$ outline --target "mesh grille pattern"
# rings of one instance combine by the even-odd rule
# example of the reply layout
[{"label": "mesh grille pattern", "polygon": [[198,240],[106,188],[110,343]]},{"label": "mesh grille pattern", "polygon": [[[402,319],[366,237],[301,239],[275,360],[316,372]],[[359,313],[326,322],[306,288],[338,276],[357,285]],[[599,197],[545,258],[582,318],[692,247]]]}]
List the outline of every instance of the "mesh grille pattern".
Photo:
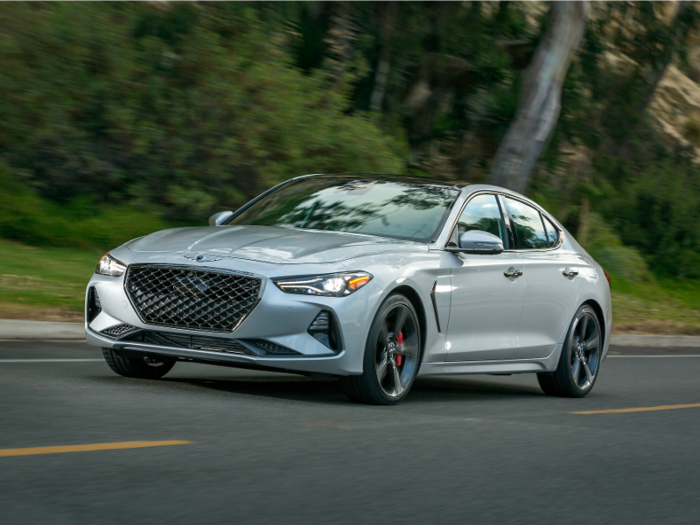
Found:
[{"label": "mesh grille pattern", "polygon": [[99,333],[115,338],[120,338],[125,336],[135,331],[139,331],[139,328],[126,324],[121,324],[119,325],[113,326],[103,330]]},{"label": "mesh grille pattern", "polygon": [[143,321],[148,324],[171,327],[228,332],[233,331],[255,306],[261,286],[261,279],[242,275],[220,273],[181,268],[150,266],[129,267],[125,285],[127,293]]}]

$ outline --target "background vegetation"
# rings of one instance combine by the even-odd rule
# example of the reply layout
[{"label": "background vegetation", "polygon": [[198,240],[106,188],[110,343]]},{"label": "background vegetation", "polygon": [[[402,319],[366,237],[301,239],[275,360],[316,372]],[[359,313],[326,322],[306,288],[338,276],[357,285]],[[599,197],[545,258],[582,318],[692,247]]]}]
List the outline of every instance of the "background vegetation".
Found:
[{"label": "background vegetation", "polygon": [[[98,253],[136,236],[173,225],[202,224],[213,211],[235,208],[276,182],[304,173],[325,172],[411,173],[472,182],[488,182],[490,165],[516,111],[521,78],[547,25],[548,5],[542,2],[315,3],[2,3],[0,15],[0,238],[0,273],[0,315],[29,315],[18,304],[80,311],[82,288],[75,283],[49,297],[33,295],[31,278],[22,285],[7,276],[28,275],[60,284],[85,281]],[[618,315],[630,330],[695,332],[700,322],[700,174],[697,163],[700,144],[700,112],[684,111],[688,96],[666,97],[669,71],[693,85],[700,77],[696,64],[699,22],[695,5],[675,10],[674,3],[608,2],[591,4],[584,40],[565,78],[558,123],[526,191],[555,215],[613,275]],[[50,261],[68,261],[65,272],[29,262],[45,256]],[[661,113],[663,108],[677,116],[675,129]],[[649,329],[650,318],[667,323]]]}]

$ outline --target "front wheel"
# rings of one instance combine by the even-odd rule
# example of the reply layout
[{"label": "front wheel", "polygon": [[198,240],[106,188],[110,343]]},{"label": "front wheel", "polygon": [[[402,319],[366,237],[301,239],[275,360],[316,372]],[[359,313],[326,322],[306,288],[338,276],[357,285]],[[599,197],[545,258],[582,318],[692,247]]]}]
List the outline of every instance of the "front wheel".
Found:
[{"label": "front wheel", "polygon": [[538,373],[538,381],[545,394],[553,396],[582,398],[586,396],[592,389],[597,378],[602,357],[602,334],[598,318],[594,310],[589,305],[583,305],[577,312],[572,321],[559,361],[557,369],[553,374]]},{"label": "front wheel", "polygon": [[134,359],[120,356],[112,350],[108,348],[102,348],[103,355],[109,367],[116,373],[125,377],[143,379],[159,379],[169,372],[174,366],[176,361],[174,358],[163,356],[146,356],[142,359]]},{"label": "front wheel", "polygon": [[380,308],[373,322],[365,351],[362,375],[341,377],[341,382],[346,393],[351,400],[363,403],[382,405],[396,404],[408,394],[417,373],[420,361],[421,334],[417,314],[411,302],[403,295],[395,294],[388,297]]}]

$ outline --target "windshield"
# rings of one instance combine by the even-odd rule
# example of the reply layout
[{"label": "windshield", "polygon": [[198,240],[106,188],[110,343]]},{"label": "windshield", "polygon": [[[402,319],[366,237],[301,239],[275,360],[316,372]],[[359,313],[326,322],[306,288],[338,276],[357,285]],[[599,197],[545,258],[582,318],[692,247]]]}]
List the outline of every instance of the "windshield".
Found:
[{"label": "windshield", "polygon": [[459,190],[443,186],[332,177],[311,177],[293,181],[264,197],[234,218],[229,224],[278,226],[295,228],[360,233],[426,242],[434,238]]}]

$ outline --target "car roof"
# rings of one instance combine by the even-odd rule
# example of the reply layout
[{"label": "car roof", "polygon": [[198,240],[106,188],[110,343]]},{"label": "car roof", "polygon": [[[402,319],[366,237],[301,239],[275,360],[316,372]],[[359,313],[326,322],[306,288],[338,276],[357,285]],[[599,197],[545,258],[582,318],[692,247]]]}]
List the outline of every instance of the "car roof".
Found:
[{"label": "car roof", "polygon": [[402,183],[407,184],[419,184],[436,186],[443,186],[457,189],[461,189],[469,185],[469,183],[452,180],[442,180],[428,177],[413,175],[380,174],[362,173],[341,173],[339,174],[314,174],[306,175],[296,178],[318,177],[344,179],[352,179],[371,180]]}]

